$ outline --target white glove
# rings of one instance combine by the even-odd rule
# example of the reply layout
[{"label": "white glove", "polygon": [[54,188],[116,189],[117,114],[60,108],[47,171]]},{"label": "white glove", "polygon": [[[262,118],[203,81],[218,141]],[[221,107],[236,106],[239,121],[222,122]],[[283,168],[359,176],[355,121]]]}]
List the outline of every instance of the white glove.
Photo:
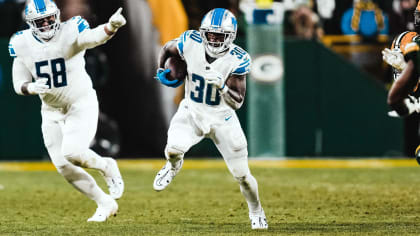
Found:
[{"label": "white glove", "polygon": [[[420,113],[420,98],[417,98],[409,95],[408,98],[404,99],[404,102],[407,107],[409,111],[407,115],[409,115],[416,112],[416,113]],[[400,117],[400,115],[394,110],[389,112],[388,111],[388,116],[393,117]]]},{"label": "white glove", "polygon": [[28,93],[34,95],[38,94],[42,94],[46,93],[49,89],[49,86],[46,84],[48,80],[49,79],[43,78],[39,79],[38,79],[34,82],[30,83],[27,85],[27,89]]},{"label": "white glove", "polygon": [[386,48],[383,51],[382,49],[383,60],[388,64],[396,69],[401,72],[406,66],[406,62],[404,61],[404,57],[402,53],[398,50],[393,49],[393,50]]},{"label": "white glove", "polygon": [[121,7],[110,17],[109,21],[106,26],[108,30],[115,33],[118,29],[126,24],[126,20],[122,14],[121,15],[122,9],[122,7]]},{"label": "white glove", "polygon": [[216,86],[219,89],[223,89],[225,82],[224,84],[223,76],[219,73],[215,71],[207,71],[205,74],[205,80],[206,80],[208,84],[212,84]]}]

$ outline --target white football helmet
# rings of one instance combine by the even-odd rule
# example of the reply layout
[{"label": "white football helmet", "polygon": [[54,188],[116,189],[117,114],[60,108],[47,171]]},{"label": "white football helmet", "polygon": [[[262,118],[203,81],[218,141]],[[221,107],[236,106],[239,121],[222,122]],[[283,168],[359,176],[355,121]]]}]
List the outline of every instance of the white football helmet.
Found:
[{"label": "white football helmet", "polygon": [[235,17],[229,10],[222,8],[215,8],[206,14],[202,20],[201,25],[199,29],[203,40],[206,51],[209,55],[216,58],[222,56],[226,52],[227,52],[231,44],[236,38],[237,26],[237,21]]},{"label": "white football helmet", "polygon": [[35,36],[37,36],[45,40],[48,40],[52,38],[60,28],[60,11],[56,5],[52,0],[29,0],[26,5],[24,13],[26,22],[29,25]]}]

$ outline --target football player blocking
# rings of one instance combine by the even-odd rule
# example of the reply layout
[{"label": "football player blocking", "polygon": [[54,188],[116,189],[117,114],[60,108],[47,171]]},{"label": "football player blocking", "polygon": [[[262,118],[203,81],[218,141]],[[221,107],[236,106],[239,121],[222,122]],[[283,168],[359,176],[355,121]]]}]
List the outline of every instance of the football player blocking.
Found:
[{"label": "football player blocking", "polygon": [[239,109],[243,103],[246,89],[246,76],[249,72],[251,64],[251,59],[247,52],[233,43],[236,36],[237,24],[235,16],[226,9],[216,8],[207,13],[204,17],[199,31],[193,30],[186,31],[178,38],[168,42],[161,51],[159,58],[159,67],[156,78],[164,85],[172,87],[179,87],[183,82],[185,78],[179,78],[172,80],[166,78],[171,69],[164,69],[166,60],[171,57],[179,58],[185,61],[187,65],[187,77],[185,81],[185,97],[181,102],[177,111],[170,123],[165,154],[167,161],[163,168],[157,173],[153,185],[155,190],[160,191],[165,189],[182,168],[184,155],[191,147],[199,142],[204,138],[210,138],[214,143],[223,157],[229,170],[240,185],[240,189],[248,204],[252,229],[268,229],[268,224],[259,198],[257,180],[251,175],[248,165],[248,159],[247,142],[235,110]]},{"label": "football player blocking", "polygon": [[[420,51],[420,39],[419,35],[420,31],[420,0],[414,12],[414,20],[415,32],[406,31],[398,35],[393,41],[391,49],[385,48],[382,52],[383,56],[383,60],[393,68],[393,76],[395,81],[392,86],[388,94],[388,104],[394,110],[387,114],[392,117],[399,117],[411,115],[413,113],[420,113],[420,106],[419,99],[411,95],[411,93],[417,90],[419,85],[420,67],[419,55]],[[415,151],[416,160],[420,165],[420,144]]]},{"label": "football player blocking", "polygon": [[[9,49],[10,55],[14,58],[12,72],[14,89],[18,95],[39,95],[42,102],[41,110],[43,139],[50,157],[58,172],[72,185],[83,194],[97,203],[97,210],[88,221],[100,222],[105,221],[110,215],[115,215],[119,207],[115,200],[122,196],[124,189],[124,184],[116,161],[110,157],[104,158],[88,148],[96,132],[98,117],[98,104],[97,97],[90,78],[85,70],[85,62],[84,58],[85,50],[103,44],[113,36],[119,28],[126,24],[126,20],[121,14],[122,8],[118,9],[111,17],[108,22],[90,30],[88,22],[79,16],[75,16],[66,22],[60,23],[60,11],[52,0],[29,0],[24,12],[26,21],[31,29],[18,32],[10,39]],[[109,194],[105,193],[97,184],[92,176],[87,173],[83,168],[97,169],[103,176],[109,188]]]}]

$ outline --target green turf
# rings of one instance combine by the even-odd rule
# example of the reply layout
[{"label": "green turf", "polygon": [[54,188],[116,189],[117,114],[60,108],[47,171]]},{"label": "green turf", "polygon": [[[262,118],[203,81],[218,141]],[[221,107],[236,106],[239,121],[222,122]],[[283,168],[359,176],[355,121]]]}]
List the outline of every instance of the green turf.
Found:
[{"label": "green turf", "polygon": [[[247,207],[236,183],[226,169],[196,170],[182,170],[168,189],[159,193],[152,191],[152,182],[156,172],[151,170],[123,171],[126,184],[126,193],[119,202],[120,210],[117,216],[104,223],[87,223],[86,221],[95,211],[95,204],[77,192],[56,172],[0,172],[0,184],[5,187],[0,192],[0,235],[238,235],[420,235],[420,168],[360,169],[254,169],[253,173],[259,182],[261,199],[269,222],[269,231],[251,231],[247,213]],[[102,178],[95,173],[95,177],[103,187]]]}]

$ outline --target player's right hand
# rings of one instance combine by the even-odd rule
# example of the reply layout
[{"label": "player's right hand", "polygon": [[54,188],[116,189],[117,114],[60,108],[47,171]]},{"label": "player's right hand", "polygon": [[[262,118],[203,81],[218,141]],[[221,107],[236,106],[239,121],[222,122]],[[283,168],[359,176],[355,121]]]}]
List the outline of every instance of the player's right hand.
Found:
[{"label": "player's right hand", "polygon": [[28,93],[34,95],[38,94],[42,94],[46,93],[49,89],[49,86],[46,84],[48,80],[49,79],[43,78],[39,79],[38,79],[34,82],[28,84],[27,87]]},{"label": "player's right hand", "polygon": [[106,27],[107,27],[108,30],[115,33],[118,29],[126,24],[126,20],[124,16],[120,13],[122,12],[122,7],[120,7],[110,18],[108,23]]},{"label": "player's right hand", "polygon": [[402,53],[396,50],[393,50],[386,48],[383,51],[382,49],[383,60],[388,64],[396,69],[401,72],[406,66],[406,61],[405,63],[404,57]]},{"label": "player's right hand", "polygon": [[156,79],[161,83],[169,87],[177,87],[182,84],[183,81],[177,80],[169,80],[166,78],[166,74],[170,73],[171,70],[169,69],[158,68],[157,71],[155,79]]}]

